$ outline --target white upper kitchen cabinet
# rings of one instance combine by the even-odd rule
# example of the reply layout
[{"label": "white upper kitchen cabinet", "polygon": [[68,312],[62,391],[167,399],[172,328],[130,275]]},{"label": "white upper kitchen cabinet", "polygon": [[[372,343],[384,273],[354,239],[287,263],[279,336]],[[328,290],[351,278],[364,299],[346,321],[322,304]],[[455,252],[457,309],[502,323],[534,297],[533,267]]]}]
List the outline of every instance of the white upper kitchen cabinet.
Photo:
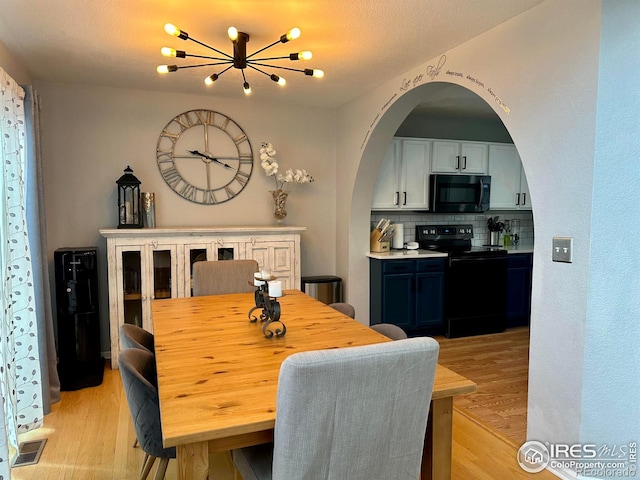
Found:
[{"label": "white upper kitchen cabinet", "polygon": [[372,205],[372,209],[386,210],[398,208],[399,180],[401,148],[401,141],[398,139],[393,139],[390,143],[382,163],[380,167],[374,193]]},{"label": "white upper kitchen cabinet", "polygon": [[431,141],[420,139],[404,139],[394,138],[390,144],[378,174],[378,179],[376,184],[372,206],[372,210],[393,210],[397,209],[414,210],[428,210]]},{"label": "white upper kitchen cabinet", "polygon": [[486,175],[488,170],[488,144],[479,142],[464,142],[441,140],[433,140],[433,156],[431,166],[431,173],[464,174],[471,174]]},{"label": "white upper kitchen cabinet", "polygon": [[489,146],[489,174],[491,177],[490,208],[493,210],[532,210],[527,180],[515,145],[503,144],[497,145],[493,144]]}]

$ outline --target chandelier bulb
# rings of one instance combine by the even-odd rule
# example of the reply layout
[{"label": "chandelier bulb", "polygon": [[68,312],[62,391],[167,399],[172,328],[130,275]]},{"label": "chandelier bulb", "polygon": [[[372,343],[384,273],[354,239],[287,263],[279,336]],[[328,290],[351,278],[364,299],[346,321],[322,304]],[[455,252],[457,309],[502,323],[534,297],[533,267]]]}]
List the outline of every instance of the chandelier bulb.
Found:
[{"label": "chandelier bulb", "polygon": [[232,41],[236,41],[238,38],[238,31],[236,27],[230,26],[227,31],[229,39]]},{"label": "chandelier bulb", "polygon": [[280,42],[283,43],[296,39],[300,37],[301,33],[300,29],[296,27],[294,27],[286,33],[280,37]]},{"label": "chandelier bulb", "polygon": [[304,69],[304,74],[310,76],[312,76],[316,78],[323,78],[324,76],[324,71],[317,69]]},{"label": "chandelier bulb", "polygon": [[310,60],[313,56],[312,52],[310,51],[303,51],[298,53],[298,57],[303,60]]},{"label": "chandelier bulb", "polygon": [[157,73],[164,74],[177,71],[178,69],[177,65],[160,65],[156,67]]},{"label": "chandelier bulb", "polygon": [[164,27],[165,32],[170,35],[178,37],[184,40],[188,39],[189,37],[187,32],[182,31],[174,25],[169,23],[167,23]]},{"label": "chandelier bulb", "polygon": [[170,57],[175,57],[184,58],[186,57],[186,53],[185,51],[177,50],[174,49],[169,47],[164,47],[161,49],[161,53],[163,56]]},{"label": "chandelier bulb", "polygon": [[243,87],[244,93],[247,95],[251,94],[251,88],[248,82],[244,82]]},{"label": "chandelier bulb", "polygon": [[286,35],[288,40],[292,40],[296,39],[300,37],[301,33],[300,29],[296,27],[293,27]]},{"label": "chandelier bulb", "polygon": [[211,75],[205,78],[204,83],[207,85],[211,85],[218,79],[219,75],[214,73],[214,74]]}]

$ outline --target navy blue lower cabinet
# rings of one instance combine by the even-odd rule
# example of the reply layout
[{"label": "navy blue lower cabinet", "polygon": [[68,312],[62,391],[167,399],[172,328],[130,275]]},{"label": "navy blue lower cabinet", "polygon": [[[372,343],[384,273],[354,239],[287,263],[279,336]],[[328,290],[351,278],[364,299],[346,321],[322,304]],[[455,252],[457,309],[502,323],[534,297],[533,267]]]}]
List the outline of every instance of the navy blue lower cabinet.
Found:
[{"label": "navy blue lower cabinet", "polygon": [[370,310],[371,324],[384,323],[392,323],[402,328],[409,333],[420,334],[437,334],[443,332],[444,275],[445,259],[407,260],[386,260],[370,259]]},{"label": "navy blue lower cabinet", "polygon": [[508,259],[507,286],[507,328],[512,327],[529,325],[531,308],[532,258],[532,254],[509,254]]}]

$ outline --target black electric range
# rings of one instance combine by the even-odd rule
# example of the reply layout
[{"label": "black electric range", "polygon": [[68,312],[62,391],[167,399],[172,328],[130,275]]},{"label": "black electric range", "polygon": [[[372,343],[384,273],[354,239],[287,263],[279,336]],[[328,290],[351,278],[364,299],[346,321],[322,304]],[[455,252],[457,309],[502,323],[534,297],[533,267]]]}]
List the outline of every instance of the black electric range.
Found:
[{"label": "black electric range", "polygon": [[473,226],[469,224],[460,225],[424,225],[416,226],[416,239],[421,249],[433,250],[448,253],[448,260],[445,275],[445,335],[450,338],[499,332],[504,330],[506,325],[507,276],[507,250],[494,246],[478,247],[472,246]]},{"label": "black electric range", "polygon": [[506,250],[496,246],[472,246],[472,239],[474,236],[473,226],[469,224],[462,225],[424,225],[416,226],[416,239],[421,249],[433,250],[448,253],[450,257],[459,257],[468,256],[472,257],[483,256],[507,256]]}]

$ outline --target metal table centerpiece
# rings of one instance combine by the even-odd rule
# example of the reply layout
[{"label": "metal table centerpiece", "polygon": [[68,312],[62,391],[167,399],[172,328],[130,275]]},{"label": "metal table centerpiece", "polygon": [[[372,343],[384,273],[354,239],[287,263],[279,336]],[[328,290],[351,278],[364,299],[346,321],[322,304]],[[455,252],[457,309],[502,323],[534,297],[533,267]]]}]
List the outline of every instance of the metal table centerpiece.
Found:
[{"label": "metal table centerpiece", "polygon": [[[250,309],[248,316],[251,323],[255,323],[259,320],[263,322],[262,331],[266,338],[272,338],[273,336],[282,337],[286,334],[286,325],[280,320],[281,308],[277,299],[283,295],[281,285],[279,281],[275,281],[275,277],[268,275],[264,275],[260,273],[255,273],[253,285],[256,286],[255,294],[255,306]],[[262,310],[257,318],[254,314],[255,310]],[[275,323],[281,324],[281,328],[274,325],[272,331],[271,326]]]}]

